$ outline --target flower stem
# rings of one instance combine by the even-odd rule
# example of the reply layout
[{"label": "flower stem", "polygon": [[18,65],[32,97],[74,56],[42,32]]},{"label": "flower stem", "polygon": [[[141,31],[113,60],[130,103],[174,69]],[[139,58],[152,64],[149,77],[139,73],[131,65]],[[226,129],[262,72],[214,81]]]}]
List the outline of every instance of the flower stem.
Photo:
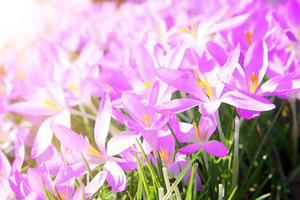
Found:
[{"label": "flower stem", "polygon": [[232,188],[233,190],[236,186],[237,187],[238,178],[239,170],[239,136],[240,126],[243,120],[244,119],[240,119],[237,115],[236,117],[235,120],[235,124],[234,141],[234,148],[233,163],[233,167],[232,184]]},{"label": "flower stem", "polygon": [[223,144],[226,144],[225,141],[226,143],[224,133],[222,127],[219,115],[219,111],[217,111],[216,114],[217,125],[220,138],[220,139]]},{"label": "flower stem", "polygon": [[158,188],[158,190],[159,200],[162,200],[164,196],[164,189],[162,187]]}]

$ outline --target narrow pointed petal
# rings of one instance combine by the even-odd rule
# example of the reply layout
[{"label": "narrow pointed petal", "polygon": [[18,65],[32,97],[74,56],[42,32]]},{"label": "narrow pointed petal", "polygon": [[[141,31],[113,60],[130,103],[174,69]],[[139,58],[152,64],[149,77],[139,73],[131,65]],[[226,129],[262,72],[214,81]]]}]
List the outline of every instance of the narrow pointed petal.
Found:
[{"label": "narrow pointed petal", "polygon": [[138,54],[135,56],[137,67],[143,80],[151,83],[154,79],[155,78],[154,63],[152,58],[146,48],[142,46],[139,46],[139,48],[137,48],[135,53]]},{"label": "narrow pointed petal", "polygon": [[227,103],[238,108],[255,111],[266,111],[271,110],[275,108],[275,105],[270,101],[269,100],[259,96],[246,93],[239,92],[235,91],[230,91],[225,94],[224,94],[222,98],[222,102]]},{"label": "narrow pointed petal", "polygon": [[84,193],[84,186],[82,185],[80,185],[79,189],[78,187],[75,193],[73,195],[71,199],[74,200],[82,200],[87,198]]},{"label": "narrow pointed petal", "polygon": [[258,77],[258,85],[260,84],[266,72],[268,65],[268,51],[266,43],[263,41],[259,41],[257,42],[252,44],[246,53],[244,63],[245,72],[247,81],[251,81],[249,80],[254,72],[254,75]]},{"label": "narrow pointed petal", "polygon": [[31,153],[31,157],[34,158],[38,157],[40,155],[49,147],[52,142],[53,131],[51,127],[52,118],[48,118],[43,122],[39,128],[32,147]]},{"label": "narrow pointed petal", "polygon": [[215,140],[210,140],[212,141],[209,141],[203,144],[203,149],[208,153],[217,157],[222,157],[227,156],[228,152],[229,152],[226,146],[220,142]]},{"label": "narrow pointed petal", "polygon": [[49,115],[53,115],[60,111],[61,108],[57,106],[53,106],[45,104],[41,102],[33,101],[25,101],[23,102],[15,103],[7,106],[6,109],[9,111],[14,112],[25,115],[36,116],[41,116],[45,115],[45,116]]},{"label": "narrow pointed petal", "polygon": [[216,32],[223,31],[227,30],[232,29],[244,23],[249,18],[249,14],[244,14],[228,19],[224,20],[210,27],[207,34],[215,33]]},{"label": "narrow pointed petal", "polygon": [[114,136],[108,141],[107,146],[107,153],[109,156],[113,156],[121,153],[130,148],[136,141],[136,139],[140,136],[137,134],[133,134],[132,132],[126,131],[127,132],[122,132]]},{"label": "narrow pointed petal", "polygon": [[155,105],[157,101],[159,94],[159,83],[157,80],[153,85],[149,93],[148,100],[147,104],[148,103],[150,105]]},{"label": "narrow pointed petal", "polygon": [[86,148],[90,146],[86,140],[83,137],[76,133],[72,131],[72,130],[61,125],[56,124],[52,124],[52,129],[55,135],[61,143],[63,145],[69,149],[79,152],[82,152],[87,149]]},{"label": "narrow pointed petal", "polygon": [[93,195],[93,194],[99,190],[99,189],[103,184],[107,177],[107,173],[106,171],[102,171],[98,173],[86,186],[84,190],[85,194],[89,197]]},{"label": "narrow pointed petal", "polygon": [[97,115],[96,121],[94,129],[94,135],[96,143],[99,149],[105,152],[105,144],[108,132],[109,132],[109,128],[110,124],[112,110],[111,105],[110,99],[107,93],[102,97],[101,101]]},{"label": "narrow pointed petal", "polygon": [[112,187],[113,191],[118,192],[124,191],[126,187],[126,182],[127,182],[125,174],[121,167],[116,163],[112,161],[107,161],[104,166],[104,170],[108,172],[107,175],[107,180],[110,186]]},{"label": "narrow pointed petal", "polygon": [[59,170],[55,178],[54,184],[57,185],[68,182],[74,175],[74,172],[71,166],[62,166]]},{"label": "narrow pointed petal", "polygon": [[207,41],[206,47],[209,52],[212,56],[213,57],[217,60],[220,65],[222,66],[226,63],[227,59],[227,56],[224,50],[224,49],[214,42],[209,41],[208,43]]},{"label": "narrow pointed petal", "polygon": [[201,88],[197,83],[196,79],[193,74],[194,73],[188,72],[184,72],[170,69],[166,68],[161,68],[156,71],[159,78],[163,81],[177,89],[188,93],[200,99],[207,100],[207,96],[206,95]]},{"label": "narrow pointed petal", "polygon": [[217,99],[217,100],[205,102],[203,102],[199,105],[199,109],[200,113],[205,114],[213,114],[218,111],[219,108],[222,102],[221,103],[221,99]]},{"label": "narrow pointed petal", "polygon": [[260,115],[262,113],[257,111],[252,111],[238,108],[237,111],[240,116],[248,120],[249,120]]},{"label": "narrow pointed petal", "polygon": [[161,112],[165,112],[178,113],[182,112],[186,110],[188,110],[200,104],[200,102],[199,100],[184,98],[180,99],[175,99],[168,102],[162,104],[157,107],[156,109]]},{"label": "narrow pointed petal", "polygon": [[201,147],[199,144],[190,144],[186,146],[179,149],[180,154],[181,153],[188,154],[193,153],[198,151]]},{"label": "narrow pointed petal", "polygon": [[[212,134],[216,131],[217,127],[217,122],[215,116],[216,115],[202,115],[199,122],[198,127],[199,132],[201,137],[207,140],[209,139]],[[204,134],[206,135],[203,135]]]}]

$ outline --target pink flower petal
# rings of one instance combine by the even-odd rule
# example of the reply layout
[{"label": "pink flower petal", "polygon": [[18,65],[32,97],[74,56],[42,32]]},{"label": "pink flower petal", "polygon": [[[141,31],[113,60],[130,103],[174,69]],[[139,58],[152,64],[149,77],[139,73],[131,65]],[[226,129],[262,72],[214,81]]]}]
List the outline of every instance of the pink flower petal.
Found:
[{"label": "pink flower petal", "polygon": [[223,157],[227,155],[229,151],[228,150],[226,146],[220,142],[215,140],[210,140],[212,141],[209,141],[203,144],[203,149],[208,153],[213,155],[217,157]]},{"label": "pink flower petal", "polygon": [[102,97],[101,101],[97,115],[96,121],[94,129],[94,134],[95,140],[99,149],[103,152],[105,152],[105,144],[108,132],[109,132],[109,129],[111,117],[111,112],[112,112],[110,99],[107,93]]}]

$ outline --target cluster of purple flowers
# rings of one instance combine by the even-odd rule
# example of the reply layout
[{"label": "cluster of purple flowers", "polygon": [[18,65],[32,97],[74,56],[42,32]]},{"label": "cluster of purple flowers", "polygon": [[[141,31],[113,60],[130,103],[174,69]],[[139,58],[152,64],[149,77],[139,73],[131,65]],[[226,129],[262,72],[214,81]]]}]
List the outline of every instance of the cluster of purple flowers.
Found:
[{"label": "cluster of purple flowers", "polygon": [[[225,157],[229,152],[224,137],[220,136],[220,141],[210,139],[220,124],[219,108],[222,103],[235,107],[239,116],[248,120],[257,116],[262,112],[274,109],[275,105],[266,97],[275,96],[286,99],[296,99],[300,88],[300,1],[294,0],[273,2],[256,0],[238,1],[206,0],[126,1],[121,3],[80,0],[60,1],[40,1],[30,0],[22,12],[11,17],[12,24],[1,22],[0,27],[0,168],[1,198],[34,199],[44,199],[46,189],[60,199],[79,199],[91,197],[106,181],[114,192],[120,192],[126,189],[126,171],[137,169],[137,158],[141,158],[143,151],[154,164],[159,156],[170,177],[176,177],[188,162],[192,153],[202,150],[216,157]],[[177,114],[193,109],[198,109],[201,116],[199,121],[184,121],[179,119]],[[89,136],[76,132],[75,127],[85,125],[91,130]],[[90,181],[77,182],[90,171],[97,171]],[[197,173],[195,177],[199,191],[201,189],[200,176]],[[185,185],[189,180],[190,171],[184,178]]]}]

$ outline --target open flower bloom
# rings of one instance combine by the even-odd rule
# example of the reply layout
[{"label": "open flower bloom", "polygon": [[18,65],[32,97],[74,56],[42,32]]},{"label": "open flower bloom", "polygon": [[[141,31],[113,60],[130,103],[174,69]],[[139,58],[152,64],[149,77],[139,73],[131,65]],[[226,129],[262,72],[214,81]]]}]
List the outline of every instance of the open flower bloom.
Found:
[{"label": "open flower bloom", "polygon": [[26,96],[26,100],[8,105],[6,109],[10,111],[14,112],[28,116],[34,116],[45,117],[40,125],[38,129],[32,149],[31,154],[32,158],[36,158],[42,154],[50,145],[52,140],[53,132],[52,134],[51,124],[54,123],[61,124],[70,127],[71,121],[70,113],[67,106],[65,96],[62,87],[56,83],[52,83],[44,90],[40,87],[36,93],[27,97]]},{"label": "open flower bloom", "polygon": [[193,128],[187,133],[182,133],[178,132],[177,135],[178,139],[182,142],[192,143],[184,147],[179,150],[181,153],[193,153],[199,151],[202,147],[204,151],[208,153],[217,157],[223,157],[227,155],[229,151],[228,150],[225,145],[218,141],[214,140],[209,140],[209,139],[215,131],[217,126],[215,116],[211,115],[206,115],[204,116],[202,115],[198,125],[198,127],[196,123],[193,124]]},{"label": "open flower bloom", "polygon": [[[157,148],[156,150],[163,164],[167,169],[169,174],[173,177],[176,178],[188,163],[189,161],[186,155],[183,154],[175,151],[175,144],[176,146],[175,140],[173,136],[170,131],[170,130],[166,131],[160,131],[159,138],[158,136]],[[195,181],[197,185],[197,189],[199,192],[202,188],[202,185],[200,177],[198,173],[196,173],[195,176]],[[183,178],[184,185],[188,185],[190,178],[192,169],[190,168]]]},{"label": "open flower bloom", "polygon": [[215,75],[222,71],[224,68],[229,69],[227,73],[231,75],[234,71],[234,66],[238,65],[238,60],[240,52],[239,45],[234,51],[223,66],[218,65],[224,61],[224,57],[226,61],[226,55],[218,53],[221,49],[216,44],[210,49],[214,51],[214,55],[219,55],[218,61],[205,59],[205,57],[200,60],[203,66],[199,66],[193,70],[175,70],[164,68],[158,69],[157,72],[158,76],[164,81],[175,88],[185,92],[191,94],[193,98],[176,99],[159,106],[157,109],[161,111],[169,111],[175,113],[184,111],[198,105],[201,113],[206,114],[214,114],[218,109],[222,102],[232,105],[238,108],[247,109],[255,111],[265,111],[273,109],[274,105],[269,101],[261,97],[249,94],[244,92],[233,90],[227,90],[224,84],[221,80],[217,79]]},{"label": "open flower bloom", "polygon": [[[244,62],[242,66],[239,64],[225,68],[218,74],[218,78],[222,81],[232,90],[239,91],[244,94],[251,96],[254,98],[258,98],[262,99],[261,96],[278,95],[283,95],[292,93],[299,90],[300,85],[298,84],[299,80],[299,74],[286,74],[279,77],[273,77],[264,83],[263,82],[264,77],[267,71],[268,65],[268,53],[267,44],[262,40],[252,43],[245,55]],[[260,110],[252,110],[248,108],[237,107],[239,114],[243,117],[248,119],[257,116],[260,112]]]},{"label": "open flower bloom", "polygon": [[102,99],[100,105],[94,129],[94,137],[98,148],[93,147],[88,141],[78,134],[67,128],[63,126],[54,124],[52,127],[54,132],[56,136],[63,146],[69,149],[75,153],[79,156],[83,156],[92,167],[96,167],[98,165],[103,165],[103,171],[98,173],[100,174],[95,176],[100,178],[95,178],[98,182],[93,184],[95,187],[100,188],[101,184],[99,183],[103,183],[103,179],[106,179],[114,191],[118,192],[124,190],[126,186],[126,177],[124,172],[118,163],[124,160],[115,156],[119,154],[131,147],[134,143],[138,135],[134,135],[129,132],[125,131],[118,134],[114,136],[107,142],[107,148],[105,144],[109,130],[111,115],[111,103],[108,95],[105,95]]}]

